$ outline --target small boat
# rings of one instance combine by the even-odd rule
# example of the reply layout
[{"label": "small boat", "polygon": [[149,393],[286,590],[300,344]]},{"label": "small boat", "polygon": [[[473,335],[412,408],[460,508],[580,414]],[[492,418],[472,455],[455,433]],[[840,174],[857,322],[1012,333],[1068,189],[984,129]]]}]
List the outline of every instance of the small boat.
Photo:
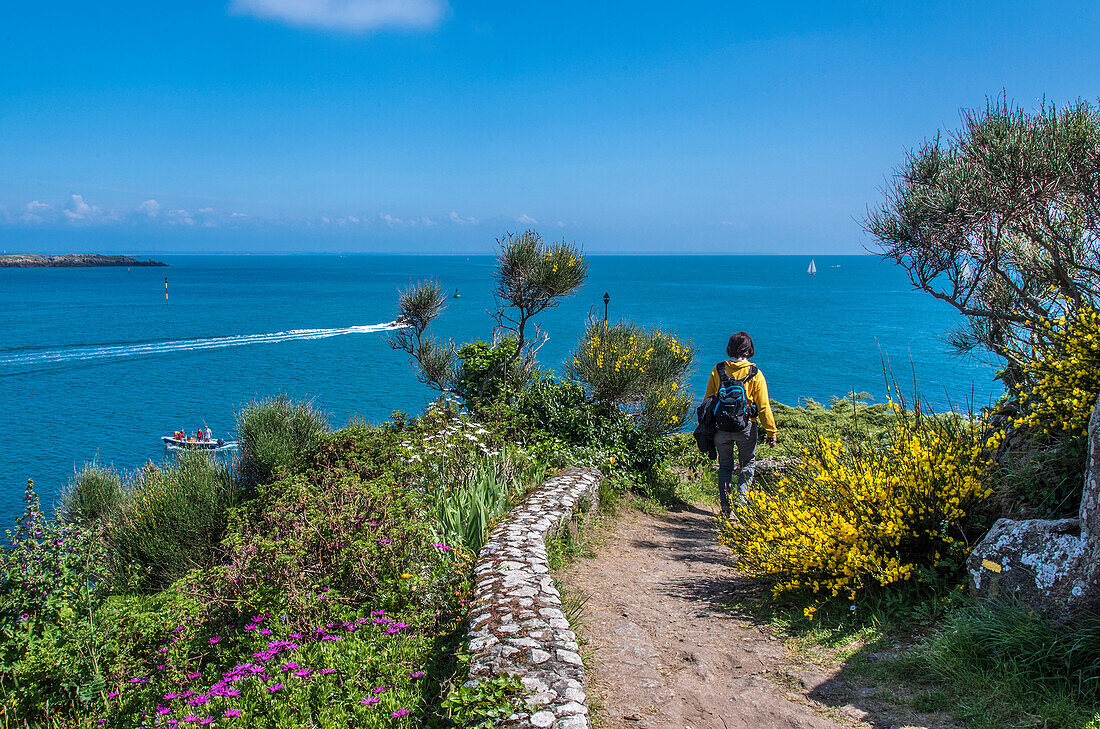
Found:
[{"label": "small boat", "polygon": [[161,436],[166,448],[173,450],[210,450],[233,449],[237,447],[237,442],[227,442],[221,439],[199,440],[192,437],[181,439],[171,436]]},{"label": "small boat", "polygon": [[816,275],[817,269],[815,264],[814,259],[811,259],[807,272],[810,276]]},{"label": "small boat", "polygon": [[452,298],[457,299],[462,298],[457,288]]}]

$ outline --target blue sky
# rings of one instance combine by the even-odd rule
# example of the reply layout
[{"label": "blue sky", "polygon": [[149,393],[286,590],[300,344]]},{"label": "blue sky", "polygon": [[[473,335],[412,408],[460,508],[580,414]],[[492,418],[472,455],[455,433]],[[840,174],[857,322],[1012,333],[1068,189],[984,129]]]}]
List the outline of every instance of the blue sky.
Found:
[{"label": "blue sky", "polygon": [[4,3],[0,10],[0,247],[9,251],[488,251],[501,233],[529,227],[598,252],[859,253],[868,242],[857,223],[906,152],[923,138],[958,126],[959,112],[1000,94],[1031,110],[1045,97],[1057,104],[1100,97],[1100,4],[1093,2],[694,2],[478,2],[431,0],[199,0],[176,4],[102,1],[98,3]]}]

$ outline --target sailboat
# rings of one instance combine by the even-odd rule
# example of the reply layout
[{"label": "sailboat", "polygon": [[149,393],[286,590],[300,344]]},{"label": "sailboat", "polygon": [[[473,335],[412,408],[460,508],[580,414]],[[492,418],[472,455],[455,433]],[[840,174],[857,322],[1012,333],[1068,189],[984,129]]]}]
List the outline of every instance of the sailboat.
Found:
[{"label": "sailboat", "polygon": [[814,259],[811,259],[807,272],[810,276],[816,275],[817,269],[815,264]]}]

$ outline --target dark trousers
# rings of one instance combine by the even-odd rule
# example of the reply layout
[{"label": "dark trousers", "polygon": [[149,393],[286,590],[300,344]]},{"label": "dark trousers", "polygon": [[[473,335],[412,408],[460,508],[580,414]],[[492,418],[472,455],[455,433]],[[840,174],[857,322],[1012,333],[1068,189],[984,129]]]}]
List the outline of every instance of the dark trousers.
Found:
[{"label": "dark trousers", "polygon": [[760,430],[755,422],[751,422],[749,428],[742,432],[716,431],[714,439],[718,457],[718,484],[721,510],[725,516],[729,516],[733,497],[732,488],[732,478],[735,462],[735,449],[736,451],[736,461],[740,467],[738,482],[738,495],[744,494],[751,486],[753,477],[756,447]]}]

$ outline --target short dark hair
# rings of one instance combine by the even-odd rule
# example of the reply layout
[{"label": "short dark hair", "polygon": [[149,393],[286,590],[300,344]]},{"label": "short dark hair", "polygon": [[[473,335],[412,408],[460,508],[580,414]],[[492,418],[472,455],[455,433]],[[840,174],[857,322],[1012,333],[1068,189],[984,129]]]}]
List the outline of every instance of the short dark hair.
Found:
[{"label": "short dark hair", "polygon": [[743,330],[732,335],[729,340],[726,350],[729,357],[737,359],[742,358],[750,358],[754,356],[755,352],[753,342],[749,334]]}]

